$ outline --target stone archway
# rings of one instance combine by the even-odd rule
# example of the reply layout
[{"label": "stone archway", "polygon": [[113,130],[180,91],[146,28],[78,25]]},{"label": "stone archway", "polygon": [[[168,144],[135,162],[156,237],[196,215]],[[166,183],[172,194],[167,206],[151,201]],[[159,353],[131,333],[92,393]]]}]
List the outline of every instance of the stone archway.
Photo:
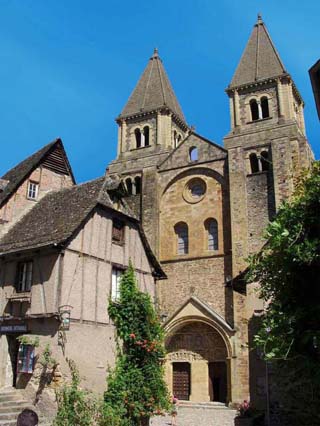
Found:
[{"label": "stone archway", "polygon": [[229,351],[224,339],[218,330],[204,321],[194,320],[183,324],[168,333],[166,340],[166,348],[167,352],[166,363],[166,368],[167,380],[170,391],[174,394],[181,394],[183,398],[191,401],[198,402],[217,401],[225,403],[230,402],[230,374]]}]

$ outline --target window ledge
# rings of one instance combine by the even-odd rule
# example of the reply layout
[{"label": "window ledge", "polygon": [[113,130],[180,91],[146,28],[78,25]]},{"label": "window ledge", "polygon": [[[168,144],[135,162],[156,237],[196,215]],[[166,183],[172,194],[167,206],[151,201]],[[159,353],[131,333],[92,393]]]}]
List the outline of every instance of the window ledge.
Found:
[{"label": "window ledge", "polygon": [[257,123],[263,122],[269,120],[270,120],[274,117],[268,117],[260,119],[250,121],[245,124],[251,124],[255,123],[259,122]]},{"label": "window ledge", "polygon": [[33,202],[37,201],[37,198],[32,198],[27,196],[26,199],[30,201],[35,201]]},{"label": "window ledge", "polygon": [[135,148],[130,149],[130,152],[135,151],[141,150],[147,148],[151,148],[152,146],[153,145],[149,145],[147,146],[146,146]]},{"label": "window ledge", "polygon": [[114,244],[120,246],[124,246],[125,244],[125,242],[124,241],[120,241],[112,240],[112,244]]},{"label": "window ledge", "polygon": [[9,300],[13,302],[15,301],[20,302],[27,301],[31,301],[31,292],[16,292],[11,295],[7,297],[7,300]]},{"label": "window ledge", "polygon": [[266,169],[265,171],[261,171],[253,173],[251,173],[247,174],[247,178],[248,177],[259,175],[267,174],[268,172]]}]

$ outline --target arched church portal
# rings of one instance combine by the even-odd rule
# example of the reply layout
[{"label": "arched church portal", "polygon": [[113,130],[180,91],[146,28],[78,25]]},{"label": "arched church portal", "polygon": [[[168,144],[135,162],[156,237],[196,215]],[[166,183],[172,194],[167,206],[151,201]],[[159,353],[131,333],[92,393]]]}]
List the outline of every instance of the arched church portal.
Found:
[{"label": "arched church portal", "polygon": [[224,403],[230,402],[230,388],[229,384],[230,372],[229,358],[226,344],[220,333],[216,329],[210,325],[200,321],[194,321],[183,325],[168,334],[166,340],[167,360],[166,369],[168,386],[174,396],[182,400],[188,400],[196,402],[201,402],[214,401]]}]

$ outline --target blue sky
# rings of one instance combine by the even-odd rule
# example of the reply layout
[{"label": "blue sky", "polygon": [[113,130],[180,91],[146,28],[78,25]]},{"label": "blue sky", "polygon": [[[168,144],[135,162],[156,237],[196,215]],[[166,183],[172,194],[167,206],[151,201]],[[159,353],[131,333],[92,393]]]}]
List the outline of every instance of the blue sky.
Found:
[{"label": "blue sky", "polygon": [[57,137],[62,138],[78,183],[103,175],[108,163],[116,156],[117,126],[114,119],[121,111],[153,51],[157,47],[187,120],[202,135],[222,145],[223,136],[229,131],[229,112],[228,99],[224,90],[231,79],[256,19],[257,13],[261,12],[273,40],[287,69],[291,74],[306,103],[305,114],[308,138],[316,154],[316,159],[320,157],[320,125],[317,117],[307,69],[319,58],[320,22],[320,4],[319,0],[282,0],[163,0],[159,1],[67,0],[0,0],[0,96],[1,150],[0,175],[27,156]]}]

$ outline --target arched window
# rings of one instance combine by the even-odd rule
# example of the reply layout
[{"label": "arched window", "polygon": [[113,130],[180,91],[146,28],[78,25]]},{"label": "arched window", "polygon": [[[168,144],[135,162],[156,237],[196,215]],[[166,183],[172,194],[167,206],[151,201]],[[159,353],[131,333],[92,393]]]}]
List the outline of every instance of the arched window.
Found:
[{"label": "arched window", "polygon": [[173,135],[173,146],[175,149],[178,145],[178,137],[177,132],[178,131],[174,130]]},{"label": "arched window", "polygon": [[141,178],[140,176],[136,176],[134,182],[135,180],[135,192],[136,194],[140,194],[141,192]]},{"label": "arched window", "polygon": [[181,222],[175,225],[175,232],[177,236],[177,254],[179,255],[188,254],[188,226],[185,222]]},{"label": "arched window", "polygon": [[182,139],[182,137],[180,133],[178,136],[178,143],[179,145]]},{"label": "arched window", "polygon": [[149,140],[149,127],[147,126],[145,126],[143,130],[144,138],[144,146],[149,146],[150,141]]},{"label": "arched window", "polygon": [[205,228],[207,232],[207,244],[208,250],[218,250],[218,224],[216,220],[217,219],[210,218],[212,219],[207,219],[205,222]]},{"label": "arched window", "polygon": [[261,152],[261,156],[260,158],[262,171],[268,171],[269,169],[269,156],[267,151],[263,151]]},{"label": "arched window", "polygon": [[250,102],[250,106],[251,112],[252,121],[258,120],[259,118],[259,113],[258,104],[256,100],[254,99],[253,98]]},{"label": "arched window", "polygon": [[259,172],[259,162],[256,154],[255,153],[251,153],[249,157],[250,162],[251,172],[252,174],[255,173]]},{"label": "arched window", "polygon": [[126,181],[125,180],[128,195],[132,195],[132,193],[133,187],[132,182],[130,178],[127,178]]},{"label": "arched window", "polygon": [[269,116],[269,111],[268,98],[266,97],[262,97],[261,100],[262,117],[263,118],[268,118]]},{"label": "arched window", "polygon": [[198,159],[198,149],[196,147],[192,147],[191,149],[190,147],[189,153],[189,157],[190,161],[197,161]]},{"label": "arched window", "polygon": [[135,133],[136,144],[136,148],[140,148],[141,146],[141,133],[140,129],[136,128],[138,129],[135,129],[134,133]]}]

